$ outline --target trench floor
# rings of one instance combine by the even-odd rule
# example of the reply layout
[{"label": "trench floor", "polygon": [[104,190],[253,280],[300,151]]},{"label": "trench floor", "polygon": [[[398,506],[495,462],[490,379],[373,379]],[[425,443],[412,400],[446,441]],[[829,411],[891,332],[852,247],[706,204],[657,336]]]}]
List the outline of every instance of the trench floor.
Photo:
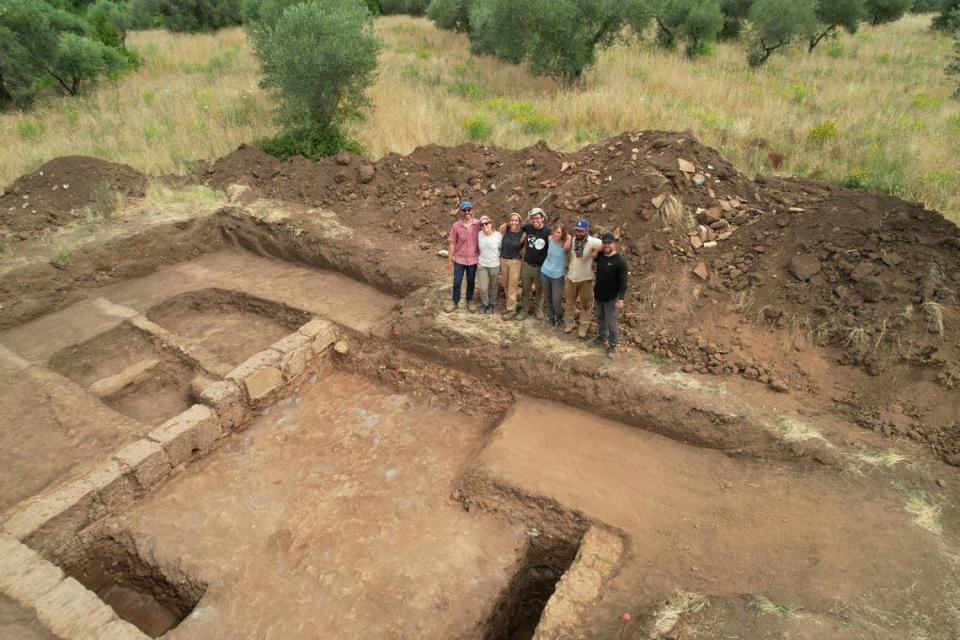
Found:
[{"label": "trench floor", "polygon": [[502,424],[478,460],[474,472],[532,496],[544,497],[627,534],[628,560],[593,613],[598,628],[640,602],[678,589],[713,596],[760,595],[804,611],[868,610],[885,617],[882,625],[837,625],[837,637],[907,637],[879,631],[884,627],[916,633],[915,621],[924,619],[943,634],[923,637],[948,637],[957,622],[948,613],[960,603],[941,537],[916,525],[906,507],[907,496],[890,485],[827,468],[798,471],[796,467],[731,458],[715,450],[701,449],[565,407],[525,398]]},{"label": "trench floor", "polygon": [[[0,431],[0,511],[105,458],[124,444],[150,431],[156,421],[149,410],[158,400],[133,396],[117,399],[115,407],[143,419],[137,420],[123,415],[86,391],[83,378],[77,383],[51,370],[50,358],[120,326],[129,318],[179,295],[214,288],[240,292],[323,317],[363,333],[378,331],[396,304],[396,299],[342,275],[257,256],[240,250],[211,253],[187,262],[164,267],[150,275],[98,289],[93,297],[0,334],[0,415],[5,416]],[[194,335],[184,336],[185,342],[250,345],[253,332],[262,339],[264,319],[251,315],[230,317],[223,331],[204,332],[204,314],[199,312]],[[88,353],[89,359],[118,369],[125,363],[104,349],[101,356]],[[120,371],[97,370],[95,377]],[[15,359],[21,358],[31,365],[25,369]],[[177,319],[188,326],[189,318]]]},{"label": "trench floor", "polygon": [[334,373],[305,385],[297,395],[272,407],[245,431],[120,516],[141,550],[163,567],[168,563],[210,584],[195,612],[165,637],[171,640],[227,639],[408,638],[445,640],[482,637],[479,629],[521,560],[526,541],[522,527],[466,510],[449,498],[463,469],[488,436],[489,424],[441,405],[390,392],[369,379],[345,373]]},{"label": "trench floor", "polygon": [[4,640],[55,640],[35,617],[32,611],[28,611],[6,596],[0,593],[0,637]]}]

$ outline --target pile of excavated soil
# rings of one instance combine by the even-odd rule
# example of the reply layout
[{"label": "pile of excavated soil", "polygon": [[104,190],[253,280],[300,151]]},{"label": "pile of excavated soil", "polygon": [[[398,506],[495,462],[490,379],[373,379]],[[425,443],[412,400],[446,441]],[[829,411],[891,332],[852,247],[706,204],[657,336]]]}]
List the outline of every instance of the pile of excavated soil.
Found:
[{"label": "pile of excavated soil", "polygon": [[[557,152],[542,144],[516,151],[467,144],[450,148],[429,144],[406,156],[390,155],[373,164],[346,152],[318,162],[297,158],[282,162],[247,145],[197,172],[197,179],[220,189],[236,183],[250,186],[256,194],[335,210],[353,227],[420,248],[412,254],[427,269],[441,270],[446,261],[438,259],[460,198],[473,199],[477,211],[505,221],[509,213],[542,205],[551,220],[570,225],[583,216],[591,220],[595,232],[614,231],[631,268],[631,295],[624,319],[626,339],[656,357],[672,359],[689,372],[744,376],[777,389],[829,394],[859,422],[889,434],[914,436],[947,453],[960,453],[960,424],[952,402],[939,402],[960,379],[956,363],[960,354],[960,230],[937,213],[896,198],[843,189],[807,180],[745,177],[715,151],[685,133],[650,131],[624,134],[571,153]],[[835,364],[855,366],[863,392],[834,389],[835,373],[824,369],[821,353]],[[879,418],[878,398],[894,403],[896,417]]]},{"label": "pile of excavated soil", "polygon": [[48,161],[33,173],[22,176],[6,188],[0,198],[0,235],[11,235],[17,239],[26,239],[38,235],[47,229],[59,227],[73,220],[79,210],[92,205],[107,192],[115,192],[125,196],[142,197],[145,192],[147,181],[145,176],[128,166],[85,156],[65,156]]}]

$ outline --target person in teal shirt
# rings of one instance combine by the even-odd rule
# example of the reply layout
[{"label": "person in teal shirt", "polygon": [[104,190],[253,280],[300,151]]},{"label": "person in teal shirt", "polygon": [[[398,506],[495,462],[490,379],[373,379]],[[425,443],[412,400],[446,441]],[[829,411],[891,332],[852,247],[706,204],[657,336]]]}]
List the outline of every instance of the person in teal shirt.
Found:
[{"label": "person in teal shirt", "polygon": [[566,252],[564,248],[566,238],[563,225],[558,223],[552,230],[548,239],[548,245],[547,256],[540,268],[541,282],[544,301],[547,307],[546,320],[550,326],[557,326],[563,324],[564,312],[563,301],[564,279],[566,267]]}]

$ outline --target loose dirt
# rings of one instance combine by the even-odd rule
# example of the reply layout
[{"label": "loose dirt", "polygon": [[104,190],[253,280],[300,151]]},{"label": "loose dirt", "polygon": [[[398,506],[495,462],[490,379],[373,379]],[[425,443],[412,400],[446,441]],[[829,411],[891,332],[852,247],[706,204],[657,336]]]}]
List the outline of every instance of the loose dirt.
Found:
[{"label": "loose dirt", "polygon": [[36,171],[19,178],[3,190],[4,195],[0,196],[0,240],[10,236],[16,240],[26,239],[75,220],[84,208],[98,205],[109,208],[110,199],[117,194],[121,196],[143,197],[148,179],[131,167],[85,156],[65,156],[47,162]]}]

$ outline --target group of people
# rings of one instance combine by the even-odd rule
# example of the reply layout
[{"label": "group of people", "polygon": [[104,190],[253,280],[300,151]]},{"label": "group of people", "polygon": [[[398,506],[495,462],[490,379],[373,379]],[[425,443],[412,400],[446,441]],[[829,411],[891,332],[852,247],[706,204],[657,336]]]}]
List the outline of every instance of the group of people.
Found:
[{"label": "group of people", "polygon": [[466,305],[470,312],[478,311],[474,302],[475,286],[480,290],[480,313],[494,313],[502,278],[506,300],[503,320],[521,319],[531,314],[570,335],[576,329],[580,338],[586,338],[595,306],[599,334],[590,342],[591,346],[606,347],[608,354],[614,355],[619,341],[618,323],[627,287],[628,272],[626,261],[618,252],[613,234],[607,233],[599,238],[590,235],[590,221],[580,219],[569,234],[561,222],[548,227],[546,214],[542,208],[532,208],[524,222],[518,213],[511,213],[507,222],[498,226],[486,215],[475,218],[472,202],[465,200],[458,206],[459,218],[452,226],[449,236],[448,262],[453,274],[452,300],[446,307],[447,313],[459,309],[464,278],[466,282]]}]

